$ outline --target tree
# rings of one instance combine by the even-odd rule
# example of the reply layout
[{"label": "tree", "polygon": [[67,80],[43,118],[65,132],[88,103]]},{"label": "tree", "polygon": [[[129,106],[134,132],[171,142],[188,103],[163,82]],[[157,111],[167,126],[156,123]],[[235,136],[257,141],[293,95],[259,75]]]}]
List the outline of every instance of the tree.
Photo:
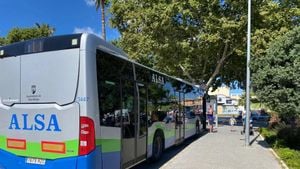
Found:
[{"label": "tree", "polygon": [[47,24],[41,24],[36,23],[36,26],[31,28],[13,28],[8,34],[6,38],[7,45],[8,44],[13,43],[30,39],[36,38],[47,37],[52,36],[55,30],[55,29]]},{"label": "tree", "polygon": [[102,30],[102,36],[105,41],[106,39],[106,31],[105,26],[106,28],[105,13],[105,6],[109,5],[108,4],[108,0],[95,0],[96,9],[99,10],[97,9],[101,8],[101,14]]},{"label": "tree", "polygon": [[266,56],[258,59],[253,65],[253,84],[255,87],[257,95],[261,101],[265,103],[271,108],[275,111],[278,112],[281,117],[289,122],[292,119],[294,119],[295,115],[300,115],[300,25],[284,35],[278,38],[271,43],[270,48],[266,51]]},{"label": "tree", "polygon": [[6,44],[6,39],[2,37],[0,37],[0,46],[2,46]]},{"label": "tree", "polygon": [[[246,43],[247,2],[240,0],[225,0],[197,1],[193,0],[179,1],[173,0],[163,1],[159,0],[151,1],[147,0],[145,1],[125,0],[127,1],[112,0],[111,4],[112,22],[113,27],[117,28],[121,34],[120,45],[133,59],[175,76],[184,77],[188,74],[196,80],[196,83],[206,83],[205,91],[211,86],[215,88],[223,84],[229,84],[233,81],[238,81],[242,88],[245,82],[246,54],[245,55]],[[299,8],[296,0],[289,1],[258,0],[253,3],[253,34],[252,40],[258,45],[254,45],[252,53],[257,57],[261,57],[266,53],[262,52],[268,47],[268,43],[275,37],[285,32],[296,24],[299,24]],[[181,68],[182,67],[186,73]]]}]

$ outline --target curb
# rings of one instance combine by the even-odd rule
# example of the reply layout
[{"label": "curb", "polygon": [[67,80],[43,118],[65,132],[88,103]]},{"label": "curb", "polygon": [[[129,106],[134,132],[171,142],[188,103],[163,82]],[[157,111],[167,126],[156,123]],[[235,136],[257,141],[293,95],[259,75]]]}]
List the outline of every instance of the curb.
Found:
[{"label": "curb", "polygon": [[283,168],[285,169],[289,169],[289,168],[285,163],[277,154],[270,146],[265,140],[265,139],[260,133],[260,138],[267,143],[269,148],[268,148],[277,159],[280,163]]}]

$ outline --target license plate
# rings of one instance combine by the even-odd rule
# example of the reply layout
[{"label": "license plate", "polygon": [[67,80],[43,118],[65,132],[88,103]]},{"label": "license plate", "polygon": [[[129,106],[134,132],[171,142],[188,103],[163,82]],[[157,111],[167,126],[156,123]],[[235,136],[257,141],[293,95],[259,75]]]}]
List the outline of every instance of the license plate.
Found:
[{"label": "license plate", "polygon": [[26,158],[26,163],[33,164],[41,165],[45,165],[46,161],[45,159],[31,158]]}]

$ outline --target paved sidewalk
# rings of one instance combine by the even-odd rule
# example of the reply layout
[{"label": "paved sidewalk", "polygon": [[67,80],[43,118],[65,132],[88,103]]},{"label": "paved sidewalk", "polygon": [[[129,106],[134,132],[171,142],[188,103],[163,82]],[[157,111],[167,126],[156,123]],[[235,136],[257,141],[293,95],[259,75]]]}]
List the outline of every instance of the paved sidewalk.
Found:
[{"label": "paved sidewalk", "polygon": [[236,131],[231,132],[229,126],[223,126],[218,128],[218,133],[209,133],[201,137],[195,141],[161,167],[163,169],[281,169],[280,164],[268,148],[266,143],[258,136],[258,133],[255,133],[255,135],[250,137],[250,141],[254,140],[252,145],[249,147],[245,147],[245,136],[240,134],[242,127],[235,127]]}]

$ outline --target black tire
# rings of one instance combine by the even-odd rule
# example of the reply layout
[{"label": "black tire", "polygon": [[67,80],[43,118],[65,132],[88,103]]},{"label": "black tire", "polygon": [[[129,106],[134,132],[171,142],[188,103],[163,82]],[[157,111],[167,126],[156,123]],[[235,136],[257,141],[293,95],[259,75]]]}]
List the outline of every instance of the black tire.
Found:
[{"label": "black tire", "polygon": [[158,161],[156,160],[160,159],[161,156],[164,148],[163,138],[162,134],[161,134],[158,132],[157,132],[154,137],[153,141],[152,154],[151,160],[154,161]]}]

